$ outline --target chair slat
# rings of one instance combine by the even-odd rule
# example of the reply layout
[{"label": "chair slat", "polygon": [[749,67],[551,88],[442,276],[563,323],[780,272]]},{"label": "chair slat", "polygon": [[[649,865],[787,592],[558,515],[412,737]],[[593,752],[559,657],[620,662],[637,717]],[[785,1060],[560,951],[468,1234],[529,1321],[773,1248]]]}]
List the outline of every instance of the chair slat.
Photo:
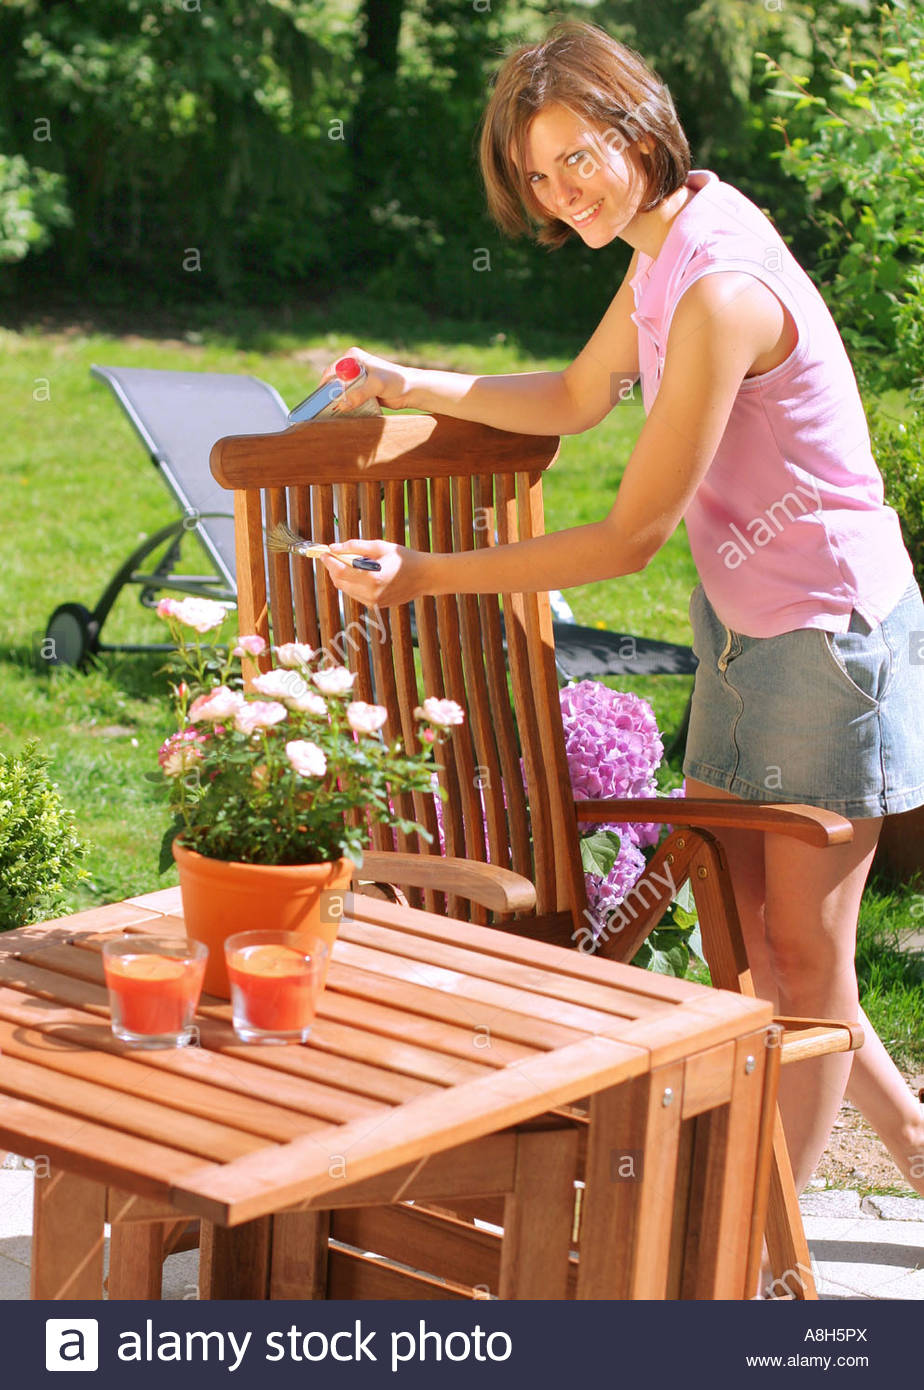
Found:
[{"label": "chair slat", "polygon": [[[486,863],[482,804],[477,790],[472,730],[467,716],[465,725],[455,731],[445,750],[453,765],[460,792],[459,812],[463,823],[464,855]],[[449,698],[454,700],[470,714],[462,657],[462,636],[458,604],[454,594],[437,597],[437,611],[446,691]],[[434,547],[441,553],[451,551],[453,545],[452,496],[450,479],[438,478],[431,485],[432,526]]]},{"label": "chair slat", "polygon": [[[316,649],[320,646],[320,632],[317,608],[314,565],[303,564],[294,566],[293,575],[293,601],[295,609],[295,623],[297,640]],[[300,536],[309,537],[311,533],[311,510],[309,489],[305,487],[289,489],[289,512],[293,528]]]},{"label": "chair slat", "polygon": [[[509,829],[511,862],[503,866],[532,879],[533,871],[529,824],[520,759],[519,739],[512,712],[499,599],[494,595],[483,595],[478,598],[484,641],[486,673],[502,771]],[[479,515],[485,518],[485,529],[476,531],[477,544],[487,546],[493,544],[497,519],[494,492],[494,480],[486,475],[475,479],[475,500]]]},{"label": "chair slat", "polygon": [[[555,897],[549,908],[571,909],[577,920],[586,903],[586,893],[578,845],[579,841],[573,794],[566,755],[555,659],[551,611],[547,592],[524,595],[528,668],[533,691],[532,708],[535,712],[541,757],[540,764],[543,783],[539,801],[549,809],[550,839],[545,849],[551,861]],[[520,537],[524,539],[544,534],[544,517],[540,473],[517,475],[518,519]]]},{"label": "chair slat", "polygon": [[[555,907],[554,859],[551,847],[551,823],[544,785],[544,763],[546,752],[543,746],[531,689],[530,654],[528,642],[527,609],[535,596],[515,593],[503,595],[508,661],[515,700],[518,711],[521,749],[529,796],[530,824],[532,833],[533,877],[537,893],[537,912],[542,913]],[[496,493],[498,500],[498,535],[500,543],[511,543],[519,538],[519,513],[515,482],[508,474],[496,478]]]},{"label": "chair slat", "polygon": [[[460,623],[465,684],[468,696],[468,725],[473,742],[476,765],[476,784],[484,809],[484,817],[487,828],[487,860],[506,868],[510,862],[501,769],[491,717],[490,695],[485,670],[483,641],[480,627],[477,595],[459,595]],[[456,476],[452,481],[453,497],[453,539],[457,549],[475,549],[475,530],[471,480]]]},{"label": "chair slat", "polygon": [[[436,600],[427,596],[414,601],[423,690],[427,697],[445,698],[446,693],[442,669]],[[464,856],[464,834],[461,819],[458,784],[454,767],[444,750],[436,760],[437,780],[447,795],[442,804],[442,817],[446,854]],[[431,551],[429,519],[430,509],[427,482],[412,480],[407,487],[410,545],[421,551]],[[457,902],[453,899],[449,908],[450,915]]]},{"label": "chair slat", "polygon": [[[401,725],[395,666],[395,653],[392,638],[392,619],[394,611],[385,609],[377,612],[375,625],[366,621],[366,627],[370,635],[368,646],[371,660],[372,679],[376,702],[389,709],[389,719],[383,732],[390,743],[402,738],[406,745],[406,736]],[[383,535],[383,507],[382,486],[377,483],[361,483],[358,490],[360,529],[364,539],[381,539]],[[395,844],[400,852],[412,852],[417,848],[418,837],[399,830],[386,842],[384,831],[380,832],[383,841],[391,847]],[[396,795],[396,805],[401,815],[408,819],[416,819],[416,814],[412,796],[406,792]]]},{"label": "chair slat", "polygon": [[[339,594],[323,567],[318,566],[315,570],[318,595],[318,611],[320,631],[320,645],[330,656],[332,661],[343,662],[336,641],[341,630],[341,616]],[[311,490],[312,518],[311,538],[316,542],[330,544],[336,539],[332,486],[322,485]]]},{"label": "chair slat", "polygon": [[[391,639],[396,698],[395,723],[399,721],[406,749],[417,752],[420,748],[413,712],[419,701],[419,691],[412,633],[410,604],[390,608],[384,617]],[[402,483],[388,482],[384,484],[385,538],[402,545],[407,544],[405,489]],[[431,842],[415,836],[410,847],[421,853],[439,853],[438,828],[433,796],[413,793],[414,819],[425,828],[432,838]],[[445,909],[445,896],[429,891],[414,890],[413,896],[429,911],[440,911]]]},{"label": "chair slat", "polygon": [[[259,489],[247,492],[236,492],[234,498],[236,563],[239,588],[238,597],[238,616],[239,630],[243,635],[259,634],[269,646],[270,639],[262,517],[261,496]],[[268,670],[271,664],[268,653],[259,658],[243,657],[242,664],[244,677],[248,682],[260,670]]]},{"label": "chair slat", "polygon": [[[292,602],[292,590],[289,553],[272,551],[268,554],[268,562],[272,624],[272,635],[274,644],[293,641],[295,637]],[[273,487],[266,489],[267,527],[272,527],[280,523],[288,524],[286,489]]]}]

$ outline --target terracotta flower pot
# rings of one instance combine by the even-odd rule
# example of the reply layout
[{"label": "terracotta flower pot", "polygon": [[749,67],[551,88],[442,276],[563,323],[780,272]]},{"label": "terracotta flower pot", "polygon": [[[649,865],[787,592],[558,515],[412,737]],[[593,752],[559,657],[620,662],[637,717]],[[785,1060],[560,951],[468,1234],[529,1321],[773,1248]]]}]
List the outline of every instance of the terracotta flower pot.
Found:
[{"label": "terracotta flower pot", "polygon": [[175,839],[172,848],[179,872],[184,915],[188,937],[208,945],[209,953],[203,987],[205,992],[223,998],[231,997],[224,957],[224,939],[238,932],[266,928],[294,932],[305,937],[320,936],[332,950],[340,921],[335,902],[321,896],[335,890],[347,891],[354,871],[353,863],[345,858],[333,862],[288,866],[270,866],[218,860],[198,854]]}]

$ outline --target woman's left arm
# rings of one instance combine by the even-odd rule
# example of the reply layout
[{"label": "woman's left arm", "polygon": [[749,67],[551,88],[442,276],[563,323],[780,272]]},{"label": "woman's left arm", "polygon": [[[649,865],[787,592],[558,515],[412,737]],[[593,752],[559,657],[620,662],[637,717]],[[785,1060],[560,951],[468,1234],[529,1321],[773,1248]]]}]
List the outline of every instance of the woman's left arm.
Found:
[{"label": "woman's left arm", "polygon": [[417,552],[383,541],[347,541],[332,549],[348,549],[380,560],[380,573],[355,571],[327,558],[323,562],[337,586],[365,603],[384,606],[404,602],[424,594],[529,592],[566,588],[641,570],[672,535],[709,467],[723,435],[739,386],[755,361],[775,348],[784,330],[785,312],[773,293],[754,277],[736,271],[705,275],[684,294],[673,315],[658,394],[628,462],[613,506],[604,520],[520,542],[446,554]]}]

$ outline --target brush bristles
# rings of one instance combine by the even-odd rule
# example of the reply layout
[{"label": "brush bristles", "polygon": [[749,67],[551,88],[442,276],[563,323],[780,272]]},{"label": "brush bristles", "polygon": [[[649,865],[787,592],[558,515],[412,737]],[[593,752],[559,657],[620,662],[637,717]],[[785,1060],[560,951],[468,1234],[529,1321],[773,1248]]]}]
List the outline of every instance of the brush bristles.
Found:
[{"label": "brush bristles", "polygon": [[274,525],[267,533],[267,548],[271,551],[290,551],[305,542],[285,524],[280,522]]}]

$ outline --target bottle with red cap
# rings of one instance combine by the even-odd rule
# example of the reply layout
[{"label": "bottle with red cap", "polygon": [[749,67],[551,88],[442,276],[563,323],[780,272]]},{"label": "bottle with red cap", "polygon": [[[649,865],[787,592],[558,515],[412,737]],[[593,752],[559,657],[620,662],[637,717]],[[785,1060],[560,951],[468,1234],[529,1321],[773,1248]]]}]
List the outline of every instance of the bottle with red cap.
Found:
[{"label": "bottle with red cap", "polygon": [[381,415],[382,411],[377,399],[373,397],[352,409],[347,401],[342,409],[333,410],[333,402],[354,389],[366,379],[366,370],[357,359],[347,356],[335,362],[335,376],[298,405],[288,414],[288,424],[331,418]]}]

